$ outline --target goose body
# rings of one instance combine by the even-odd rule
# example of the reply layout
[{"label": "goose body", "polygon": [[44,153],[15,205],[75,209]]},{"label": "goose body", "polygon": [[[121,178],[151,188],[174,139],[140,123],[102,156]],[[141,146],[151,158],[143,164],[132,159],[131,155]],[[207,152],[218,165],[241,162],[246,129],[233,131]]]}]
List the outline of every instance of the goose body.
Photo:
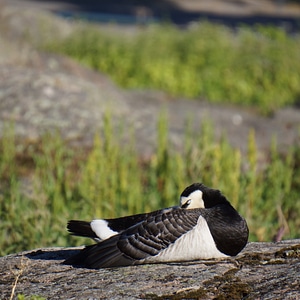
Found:
[{"label": "goose body", "polygon": [[179,206],[176,206],[148,213],[139,214],[117,218],[111,219],[95,219],[90,222],[77,220],[69,220],[67,227],[68,231],[73,235],[91,238],[98,242],[120,233],[132,226],[138,223],[147,219],[147,217],[154,216],[158,214],[165,213],[175,208],[181,207],[186,209],[199,208],[204,208],[204,203],[202,199],[202,192],[198,188],[198,184],[192,185],[185,189],[180,196],[180,201]]},{"label": "goose body", "polygon": [[95,220],[91,222],[75,221],[69,221],[68,228],[72,234],[87,236],[101,241],[82,250],[76,255],[68,259],[65,263],[76,265],[83,265],[90,268],[100,268],[152,263],[183,261],[202,259],[219,258],[237,255],[246,245],[248,238],[248,228],[246,222],[230,204],[220,191],[205,187],[202,183],[195,183],[185,189],[180,196],[180,204],[181,205],[148,213],[114,219],[100,220]]}]

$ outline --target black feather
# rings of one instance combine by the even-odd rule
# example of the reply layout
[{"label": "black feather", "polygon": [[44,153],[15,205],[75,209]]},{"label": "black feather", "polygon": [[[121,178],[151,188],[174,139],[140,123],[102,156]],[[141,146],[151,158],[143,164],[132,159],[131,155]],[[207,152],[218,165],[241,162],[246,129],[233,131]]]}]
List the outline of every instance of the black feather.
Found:
[{"label": "black feather", "polygon": [[[155,217],[161,215],[162,210],[158,210],[153,212],[133,215],[132,216],[128,216],[112,219],[105,219],[109,228],[115,232],[120,233],[152,216]],[[95,232],[91,229],[91,222],[82,221],[78,220],[69,220],[67,226],[67,228],[70,234],[78,236],[91,238],[95,239],[99,239]],[[171,210],[177,207],[172,207],[164,210],[163,211],[167,211]]]},{"label": "black feather", "polygon": [[[131,265],[136,264],[141,264],[149,257],[157,255],[161,250],[166,249],[169,245],[173,243],[183,234],[193,229],[196,225],[202,209],[191,210],[187,210],[179,208],[175,208],[165,213],[162,211],[158,214],[148,216],[148,218],[125,231],[99,243],[85,248],[78,254],[65,261],[66,264],[79,265],[83,265],[90,268],[100,268]],[[179,224],[186,224],[184,228]],[[176,220],[181,220],[181,222],[176,222]],[[152,235],[154,231],[156,234]]]},{"label": "black feather", "polygon": [[92,238],[97,238],[97,236],[90,226],[90,222],[74,220],[70,220],[69,222],[68,220],[67,228],[69,232],[73,235]]},{"label": "black feather", "polygon": [[246,222],[237,212],[230,204],[221,204],[209,209],[206,209],[203,213],[204,218],[205,218],[211,233],[217,246],[218,250],[227,255],[234,256],[238,254],[245,246],[248,240],[249,230]]}]

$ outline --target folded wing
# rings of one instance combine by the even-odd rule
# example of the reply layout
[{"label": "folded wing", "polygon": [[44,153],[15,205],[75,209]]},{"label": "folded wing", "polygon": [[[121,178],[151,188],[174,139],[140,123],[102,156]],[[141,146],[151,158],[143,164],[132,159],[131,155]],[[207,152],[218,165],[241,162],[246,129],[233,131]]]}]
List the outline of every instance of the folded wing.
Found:
[{"label": "folded wing", "polygon": [[90,222],[77,220],[70,220],[67,225],[68,231],[73,235],[91,238],[99,241],[106,239],[114,235],[121,233],[131,227],[145,220],[149,217],[154,217],[164,212],[167,212],[177,207],[168,208],[148,213],[139,214],[112,219],[97,219]]},{"label": "folded wing", "polygon": [[159,211],[147,215],[146,219],[130,227],[121,233],[115,235],[106,240],[94,245],[88,246],[75,256],[69,259],[64,263],[76,265],[83,265],[92,268],[100,268],[131,265],[144,263],[150,257],[152,258],[156,256],[162,251],[174,243],[178,239],[192,230],[197,224],[198,219],[201,214],[201,209],[188,210],[176,208]]}]

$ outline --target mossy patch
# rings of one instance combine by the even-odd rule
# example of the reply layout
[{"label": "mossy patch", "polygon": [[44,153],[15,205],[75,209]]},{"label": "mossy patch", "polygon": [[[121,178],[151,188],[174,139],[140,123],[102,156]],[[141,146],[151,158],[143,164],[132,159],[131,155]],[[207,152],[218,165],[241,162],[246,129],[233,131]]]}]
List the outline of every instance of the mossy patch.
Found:
[{"label": "mossy patch", "polygon": [[210,298],[222,300],[223,299],[242,299],[246,297],[251,293],[252,289],[248,284],[244,282],[239,278],[235,276],[236,272],[239,270],[237,267],[226,272],[221,276],[216,276],[213,278],[204,282],[202,287],[198,288],[192,288],[188,289],[172,294],[159,295],[153,294],[148,294],[144,295],[143,299],[151,299],[155,300],[162,299],[170,299],[174,300],[179,299],[206,299]]},{"label": "mossy patch", "polygon": [[296,245],[294,246],[282,249],[276,252],[275,255],[276,258],[283,258],[287,259],[292,258],[300,258],[300,245]]},{"label": "mossy patch", "polygon": [[249,295],[252,290],[250,286],[235,275],[239,269],[235,268],[228,271],[221,276],[216,276],[212,279],[203,283],[208,291],[214,291],[214,299],[241,299]]},{"label": "mossy patch", "polygon": [[291,259],[300,258],[300,245],[295,245],[293,246],[284,248],[274,253],[246,253],[241,257],[238,260],[241,265],[253,265],[278,264],[284,264],[286,259]]}]

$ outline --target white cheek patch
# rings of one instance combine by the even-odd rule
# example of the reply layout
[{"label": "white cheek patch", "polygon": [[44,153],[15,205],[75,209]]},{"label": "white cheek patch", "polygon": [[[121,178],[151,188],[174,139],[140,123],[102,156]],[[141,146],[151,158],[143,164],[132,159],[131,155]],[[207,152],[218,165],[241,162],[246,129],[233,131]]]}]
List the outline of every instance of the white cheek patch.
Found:
[{"label": "white cheek patch", "polygon": [[192,200],[190,201],[191,203],[185,208],[189,209],[200,208],[205,208],[203,199],[202,198],[203,193],[199,190],[197,190],[193,192],[187,197],[181,197],[180,202],[181,206],[183,206],[187,201]]},{"label": "white cheek patch", "polygon": [[91,228],[100,239],[103,240],[107,239],[114,235],[118,234],[118,232],[114,231],[108,227],[108,222],[105,220],[101,219],[92,220],[90,224]]},{"label": "white cheek patch", "polygon": [[180,199],[180,205],[181,207],[188,204],[187,203],[187,202],[192,200],[188,197],[186,197],[182,196]]}]

